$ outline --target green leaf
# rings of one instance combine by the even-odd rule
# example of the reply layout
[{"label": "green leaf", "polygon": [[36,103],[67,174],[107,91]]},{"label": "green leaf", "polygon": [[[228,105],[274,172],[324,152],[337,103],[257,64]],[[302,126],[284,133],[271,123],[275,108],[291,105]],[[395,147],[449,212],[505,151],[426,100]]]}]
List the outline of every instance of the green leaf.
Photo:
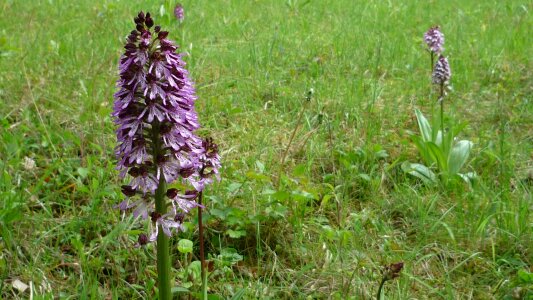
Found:
[{"label": "green leaf", "polygon": [[192,276],[192,280],[194,281],[199,279],[200,281],[201,279],[201,262],[199,261],[193,261],[189,264],[188,269],[188,274]]},{"label": "green leaf", "polygon": [[473,143],[467,140],[461,140],[454,146],[448,158],[448,165],[450,174],[455,174],[459,172],[459,171],[465,163],[468,158],[470,151],[472,147]]},{"label": "green leaf", "polygon": [[426,142],[428,149],[434,163],[436,163],[438,167],[441,172],[446,172],[447,170],[447,161],[441,148],[436,144],[432,142]]},{"label": "green leaf", "polygon": [[78,169],[77,167],[77,171],[81,178],[83,179],[87,177],[89,172],[90,171],[86,168],[79,167]]},{"label": "green leaf", "polygon": [[518,278],[519,278],[521,282],[525,283],[529,283],[529,284],[533,283],[533,273],[527,272],[526,270],[522,269],[521,269],[517,272]]},{"label": "green leaf", "polygon": [[257,169],[258,167],[259,173],[264,173],[265,171],[265,166],[261,161],[257,161],[255,162]]},{"label": "green leaf", "polygon": [[290,197],[290,193],[289,193],[286,191],[277,191],[271,195],[273,199],[274,199],[281,202],[288,200]]},{"label": "green leaf", "polygon": [[332,197],[332,195],[331,194],[328,194],[324,195],[320,203],[321,206],[326,207],[329,202],[329,201]]},{"label": "green leaf", "polygon": [[171,293],[173,294],[184,293],[188,293],[190,292],[189,289],[188,289],[184,287],[174,287],[171,289]]},{"label": "green leaf", "polygon": [[307,170],[307,166],[304,164],[300,164],[296,166],[295,167],[292,173],[294,177],[303,177],[308,173]]},{"label": "green leaf", "polygon": [[231,237],[229,238],[239,238],[247,235],[245,230],[235,230],[227,229],[225,233]]},{"label": "green leaf", "polygon": [[421,164],[415,163],[410,163],[406,161],[406,162],[402,163],[402,170],[407,173],[420,179],[426,184],[432,184],[436,183],[437,179],[436,175],[428,168],[425,166]]},{"label": "green leaf", "polygon": [[227,188],[226,188],[229,193],[233,193],[243,186],[243,183],[235,182],[233,182],[229,184]]},{"label": "green leaf", "polygon": [[425,142],[432,141],[432,129],[428,121],[424,116],[420,110],[416,109],[415,108],[415,112],[417,119],[420,131],[422,135],[422,137]]},{"label": "green leaf", "polygon": [[236,250],[232,248],[223,248],[217,258],[225,264],[230,265],[232,265],[238,262],[243,260],[243,256],[239,254],[238,254],[237,250]]},{"label": "green leaf", "polygon": [[244,289],[246,288],[243,288],[241,289],[235,293],[231,299],[232,300],[240,300],[244,295],[246,290]]},{"label": "green leaf", "polygon": [[371,182],[372,179],[371,178],[369,175],[364,173],[360,173],[359,175],[358,173],[358,177],[367,182]]},{"label": "green leaf", "polygon": [[412,139],[419,152],[422,157],[423,161],[430,166],[433,162],[433,160],[429,152],[429,150],[426,144],[421,137],[417,136],[412,136]]},{"label": "green leaf", "polygon": [[193,242],[187,239],[181,239],[178,243],[178,251],[181,253],[191,253],[193,249]]},{"label": "green leaf", "polygon": [[210,214],[215,217],[221,220],[225,220],[227,217],[227,211],[215,208],[214,208],[210,210]]},{"label": "green leaf", "polygon": [[457,173],[457,175],[463,179],[466,183],[470,183],[475,179],[476,175],[474,172],[469,172],[464,174],[462,173]]}]

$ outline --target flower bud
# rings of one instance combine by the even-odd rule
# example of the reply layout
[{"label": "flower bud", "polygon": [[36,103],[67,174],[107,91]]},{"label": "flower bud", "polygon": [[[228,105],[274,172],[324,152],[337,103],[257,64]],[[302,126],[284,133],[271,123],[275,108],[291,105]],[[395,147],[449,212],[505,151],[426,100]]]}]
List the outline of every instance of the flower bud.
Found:
[{"label": "flower bud", "polygon": [[174,188],[170,188],[172,189],[168,189],[166,193],[167,197],[171,199],[175,198],[178,194],[178,190]]},{"label": "flower bud", "polygon": [[122,193],[126,196],[128,197],[132,197],[136,194],[136,190],[131,187],[132,186],[126,185],[122,185],[121,188]]},{"label": "flower bud", "polygon": [[165,39],[168,36],[169,32],[167,31],[162,31],[158,33],[158,39],[163,40],[161,39]]},{"label": "flower bud", "polygon": [[141,233],[138,238],[138,244],[141,246],[145,246],[148,242],[149,240],[146,234],[142,233]]},{"label": "flower bud", "polygon": [[184,217],[185,219],[185,214],[183,213],[177,213],[174,218],[175,223],[176,222],[183,223]]},{"label": "flower bud", "polygon": [[154,24],[154,22],[152,18],[148,17],[147,17],[145,21],[146,26],[149,28],[151,28]]},{"label": "flower bud", "polygon": [[161,214],[159,212],[153,211],[150,215],[151,219],[153,223],[157,223],[156,222],[160,217],[161,219]]}]

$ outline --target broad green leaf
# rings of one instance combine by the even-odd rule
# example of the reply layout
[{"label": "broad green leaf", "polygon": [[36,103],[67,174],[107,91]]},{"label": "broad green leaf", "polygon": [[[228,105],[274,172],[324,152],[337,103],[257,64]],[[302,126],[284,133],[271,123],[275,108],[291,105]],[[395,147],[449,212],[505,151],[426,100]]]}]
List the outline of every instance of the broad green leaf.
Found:
[{"label": "broad green leaf", "polygon": [[434,163],[436,163],[438,167],[441,172],[446,172],[447,170],[447,160],[441,148],[438,147],[435,143],[431,142],[427,142],[426,144]]},{"label": "broad green leaf", "polygon": [[201,262],[199,261],[193,261],[189,264],[188,269],[188,274],[192,276],[193,281],[198,280],[196,279],[201,279]]},{"label": "broad green leaf", "polygon": [[446,157],[449,157],[449,154],[451,150],[453,147],[455,136],[453,133],[453,131],[448,131],[450,132],[445,133],[444,139],[442,147],[444,153]]},{"label": "broad green leaf", "polygon": [[473,143],[469,141],[465,140],[461,140],[452,149],[448,158],[448,165],[450,174],[455,174],[459,172],[459,171],[465,163],[468,158]]},{"label": "broad green leaf", "polygon": [[243,186],[243,183],[237,182],[232,182],[226,188],[229,193],[233,193],[235,192]]},{"label": "broad green leaf", "polygon": [[332,195],[331,194],[327,194],[325,195],[324,195],[320,203],[320,206],[326,207],[329,202],[329,201],[332,197]]},{"label": "broad green leaf", "polygon": [[191,253],[193,249],[193,242],[187,239],[181,239],[178,243],[178,251],[181,253]]},{"label": "broad green leaf", "polygon": [[235,230],[228,229],[225,233],[231,238],[239,238],[247,235],[245,230]]},{"label": "broad green leaf", "polygon": [[433,161],[429,152],[428,148],[426,144],[421,137],[417,136],[412,136],[412,138],[413,142],[419,151],[420,154],[423,160],[426,164],[431,165]]},{"label": "broad green leaf", "polygon": [[520,269],[517,273],[518,276],[521,282],[525,283],[529,283],[529,284],[533,283],[533,273],[527,272],[526,270],[522,269]]},{"label": "broad green leaf", "polygon": [[89,172],[90,171],[86,168],[78,167],[77,170],[78,173],[82,179],[84,179],[88,176]]},{"label": "broad green leaf", "polygon": [[243,256],[239,254],[238,254],[237,250],[236,250],[232,248],[223,248],[217,258],[219,259],[226,264],[231,265],[243,260]]},{"label": "broad green leaf", "polygon": [[426,184],[432,184],[436,183],[437,179],[436,175],[428,168],[425,166],[421,164],[415,163],[410,163],[406,161],[402,165],[402,170],[407,173],[420,179]]},{"label": "broad green leaf", "polygon": [[428,121],[424,116],[420,110],[416,109],[415,108],[415,112],[417,119],[420,131],[425,142],[430,141],[432,141],[432,129]]},{"label": "broad green leaf", "polygon": [[463,179],[466,183],[470,183],[475,179],[476,175],[474,172],[469,172],[464,174],[462,173],[457,173],[457,175]]},{"label": "broad green leaf", "polygon": [[442,139],[443,141],[442,131],[440,130],[438,130],[434,141],[436,145],[440,147],[441,149],[442,147]]},{"label": "broad green leaf", "polygon": [[371,182],[372,179],[371,178],[368,174],[362,173],[358,174],[358,177],[362,179],[367,182]]},{"label": "broad green leaf", "polygon": [[271,195],[273,199],[277,200],[278,201],[283,202],[289,199],[290,197],[290,193],[286,191],[284,191],[280,190],[282,191],[277,191]]}]

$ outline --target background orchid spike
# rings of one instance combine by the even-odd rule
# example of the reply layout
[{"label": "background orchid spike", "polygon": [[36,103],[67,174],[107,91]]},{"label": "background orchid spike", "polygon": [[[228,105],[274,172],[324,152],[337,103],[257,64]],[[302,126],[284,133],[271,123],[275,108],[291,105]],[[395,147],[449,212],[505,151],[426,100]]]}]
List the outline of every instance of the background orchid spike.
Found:
[{"label": "background orchid spike", "polygon": [[179,22],[183,22],[184,18],[184,9],[181,3],[178,3],[175,8],[174,10],[174,14],[176,18],[177,18]]},{"label": "background orchid spike", "polygon": [[449,83],[449,79],[451,78],[451,72],[450,67],[448,61],[446,57],[442,55],[440,55],[435,65],[434,70],[432,75],[432,79],[434,84],[445,85]]},{"label": "background orchid spike", "polygon": [[[122,178],[128,176],[130,180],[128,185],[124,185],[121,189],[126,198],[117,206],[123,211],[132,210],[135,217],[146,219],[151,215],[152,233],[149,238],[143,234],[139,237],[139,246],[155,240],[160,226],[166,235],[170,236],[173,228],[179,230],[184,217],[181,212],[187,213],[193,208],[199,206],[196,202],[197,195],[209,182],[206,170],[217,175],[220,164],[216,146],[199,138],[194,132],[200,127],[194,105],[197,98],[193,84],[181,55],[176,53],[177,46],[167,38],[169,33],[156,26],[151,32],[154,22],[149,13],[140,12],[134,19],[136,27],[129,35],[119,65],[120,78],[117,83],[118,89],[114,96],[114,106],[112,116],[118,128],[116,131],[118,143],[115,152],[118,162],[117,167]],[[157,213],[155,207],[154,194],[161,186],[179,180],[184,184],[192,186],[195,190],[182,193],[175,189],[166,190],[168,202],[173,209],[167,213]]]},{"label": "background orchid spike", "polygon": [[440,26],[435,26],[431,28],[424,34],[424,40],[426,43],[430,51],[434,53],[439,54],[443,52],[444,50],[444,36],[442,32],[440,30]]}]

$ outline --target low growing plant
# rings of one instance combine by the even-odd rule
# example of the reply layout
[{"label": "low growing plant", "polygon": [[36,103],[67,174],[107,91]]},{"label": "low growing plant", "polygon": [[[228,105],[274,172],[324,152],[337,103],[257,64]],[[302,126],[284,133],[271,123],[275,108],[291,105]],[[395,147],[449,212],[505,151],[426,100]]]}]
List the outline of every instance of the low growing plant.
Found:
[{"label": "low growing plant", "polygon": [[[415,109],[415,113],[421,136],[413,135],[412,139],[422,158],[424,164],[405,162],[402,165],[402,169],[407,173],[421,179],[424,183],[429,184],[437,183],[439,178],[444,182],[459,177],[469,183],[474,176],[474,172],[462,173],[460,171],[468,160],[473,143],[467,140],[461,140],[456,143],[457,137],[465,125],[454,126],[452,123],[448,131],[445,130],[444,117],[444,101],[447,94],[446,92],[451,76],[451,71],[447,58],[440,53],[443,51],[444,36],[438,26],[432,28],[424,35],[424,39],[431,54],[432,63],[434,55],[439,54],[437,61],[433,69],[432,78],[432,82],[439,88],[439,96],[438,101],[440,108],[440,117],[437,123],[431,124],[419,109]],[[437,174],[432,170],[438,170]]]},{"label": "low growing plant", "polygon": [[[415,112],[420,132],[420,136],[414,134],[411,138],[419,152],[424,164],[405,162],[402,165],[402,169],[409,174],[421,179],[424,183],[433,184],[438,182],[439,176],[446,181],[447,180],[457,176],[468,182],[476,176],[473,172],[463,173],[460,172],[468,160],[473,143],[468,140],[460,140],[456,142],[457,136],[465,125],[462,124],[451,129],[443,134],[439,128],[439,124],[431,125],[422,112],[416,108]],[[437,174],[432,170],[438,170]]]}]

